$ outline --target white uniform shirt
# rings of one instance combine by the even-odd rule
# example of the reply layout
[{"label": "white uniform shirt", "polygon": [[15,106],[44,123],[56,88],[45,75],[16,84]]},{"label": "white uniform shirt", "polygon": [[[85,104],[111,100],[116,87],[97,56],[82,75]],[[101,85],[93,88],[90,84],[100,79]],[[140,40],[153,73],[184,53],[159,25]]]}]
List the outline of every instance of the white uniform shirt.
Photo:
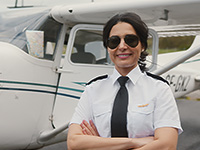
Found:
[{"label": "white uniform shirt", "polygon": [[[170,88],[167,84],[162,81],[153,78],[141,72],[138,66],[127,75],[129,79],[126,84],[128,90],[129,96],[129,102],[127,116],[127,126],[128,134],[130,138],[144,137],[150,136],[154,134],[155,129],[162,127],[173,127],[178,129],[180,134],[182,131],[177,106],[173,95]],[[107,78],[100,80],[94,82],[86,87],[84,92],[82,95],[74,114],[72,118],[71,123],[75,123],[80,124],[84,120],[88,121],[93,120],[101,137],[111,137],[111,117],[112,109],[115,97],[120,87],[120,86],[117,80],[121,75],[120,75],[115,68],[113,74]]]}]

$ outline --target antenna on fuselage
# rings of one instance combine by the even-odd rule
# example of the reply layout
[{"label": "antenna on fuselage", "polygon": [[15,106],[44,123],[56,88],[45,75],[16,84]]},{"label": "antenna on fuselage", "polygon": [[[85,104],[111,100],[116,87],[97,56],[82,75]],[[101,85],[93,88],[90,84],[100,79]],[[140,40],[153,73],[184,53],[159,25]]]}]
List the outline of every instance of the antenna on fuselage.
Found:
[{"label": "antenna on fuselage", "polygon": [[16,0],[15,3],[15,9],[17,7],[18,1],[19,0]]},{"label": "antenna on fuselage", "polygon": [[15,0],[15,5],[13,6],[9,6],[6,8],[11,8],[9,9],[16,8],[21,8],[34,7],[32,6],[24,6],[24,0],[21,0],[21,6],[18,6],[18,0]]}]

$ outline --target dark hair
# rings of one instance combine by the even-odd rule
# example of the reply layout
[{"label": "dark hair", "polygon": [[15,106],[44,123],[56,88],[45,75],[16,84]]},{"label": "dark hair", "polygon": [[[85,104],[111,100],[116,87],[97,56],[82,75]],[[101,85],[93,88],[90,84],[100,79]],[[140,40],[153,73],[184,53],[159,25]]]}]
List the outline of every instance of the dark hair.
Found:
[{"label": "dark hair", "polygon": [[148,46],[147,42],[148,38],[148,28],[147,26],[141,19],[137,14],[128,12],[130,13],[118,14],[116,15],[111,18],[105,25],[103,31],[103,43],[105,48],[107,48],[107,41],[109,37],[110,32],[113,26],[120,22],[125,22],[130,24],[135,29],[136,33],[139,38],[141,43],[144,50],[143,52],[142,50],[138,63],[142,72],[143,71],[146,69],[146,64],[143,62],[146,60],[146,56],[149,54],[146,51],[146,50]]}]

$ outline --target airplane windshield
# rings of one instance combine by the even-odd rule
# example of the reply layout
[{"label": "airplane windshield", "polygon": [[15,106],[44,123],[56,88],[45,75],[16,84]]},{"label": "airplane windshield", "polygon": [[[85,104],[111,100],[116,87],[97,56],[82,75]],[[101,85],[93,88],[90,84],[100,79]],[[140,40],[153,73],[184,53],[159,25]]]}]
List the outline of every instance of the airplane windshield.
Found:
[{"label": "airplane windshield", "polygon": [[[28,43],[26,31],[39,31],[43,32],[43,36],[42,39],[43,43],[41,43],[43,48],[42,50],[44,54],[43,53],[43,57],[39,57],[39,58],[50,59],[48,60],[53,60],[53,55],[57,40],[57,37],[61,28],[61,24],[60,24],[52,19],[49,15],[49,10],[40,10],[34,11],[36,10],[31,10],[31,12],[26,10],[20,10],[18,13],[18,10],[14,10],[16,11],[11,11],[6,13],[2,13],[0,16],[0,41],[10,43],[16,46],[21,49],[27,53],[31,54],[30,51],[29,47],[30,43]],[[47,49],[47,47],[49,48],[50,46],[50,53]]]}]

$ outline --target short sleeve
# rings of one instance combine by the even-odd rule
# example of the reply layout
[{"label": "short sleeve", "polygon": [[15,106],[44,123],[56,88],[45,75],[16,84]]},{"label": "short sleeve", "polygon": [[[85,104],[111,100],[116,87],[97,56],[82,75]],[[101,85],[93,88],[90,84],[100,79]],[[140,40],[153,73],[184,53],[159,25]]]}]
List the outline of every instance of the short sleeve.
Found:
[{"label": "short sleeve", "polygon": [[88,121],[92,118],[91,111],[91,103],[89,101],[89,96],[87,88],[86,88],[84,92],[83,92],[79,102],[78,103],[77,108],[76,106],[75,111],[72,117],[70,124],[74,123],[77,124],[82,124],[80,123],[84,120]]},{"label": "short sleeve", "polygon": [[154,127],[155,129],[163,127],[173,127],[178,129],[180,135],[180,133],[182,133],[183,129],[182,131],[180,120],[178,109],[175,99],[172,92],[170,88],[167,84],[162,84],[160,85],[159,86],[159,90],[157,94],[157,98],[155,103],[154,120]]}]

